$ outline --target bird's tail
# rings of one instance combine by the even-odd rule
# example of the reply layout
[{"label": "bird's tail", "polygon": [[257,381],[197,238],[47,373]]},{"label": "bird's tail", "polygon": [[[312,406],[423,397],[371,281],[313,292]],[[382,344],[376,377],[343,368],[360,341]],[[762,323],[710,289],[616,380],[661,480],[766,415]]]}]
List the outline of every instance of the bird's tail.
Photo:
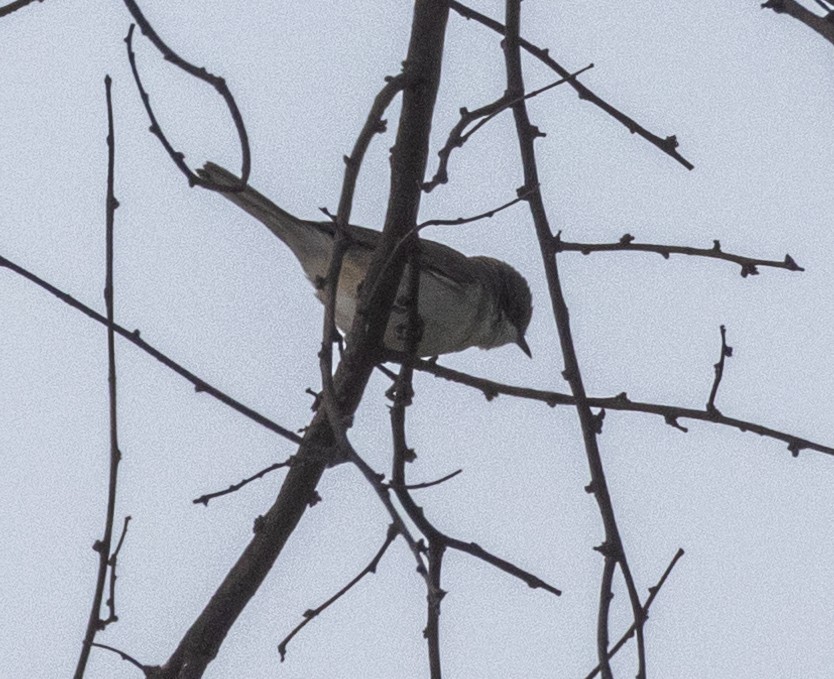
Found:
[{"label": "bird's tail", "polygon": [[[223,191],[219,193],[254,217],[266,226],[293,251],[311,280],[321,274],[320,269],[327,266],[327,258],[332,247],[332,235],[325,232],[320,224],[300,219],[282,209],[256,190],[247,185],[239,190]],[[219,185],[232,188],[241,186],[240,179],[229,171],[209,161],[198,173],[200,177]]]}]

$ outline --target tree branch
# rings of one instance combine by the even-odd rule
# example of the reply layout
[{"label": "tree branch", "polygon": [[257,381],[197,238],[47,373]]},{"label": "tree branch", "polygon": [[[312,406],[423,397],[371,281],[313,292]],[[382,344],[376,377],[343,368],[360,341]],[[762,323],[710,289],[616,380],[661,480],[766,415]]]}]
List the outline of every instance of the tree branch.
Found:
[{"label": "tree branch", "polygon": [[[662,138],[649,131],[634,120],[597,95],[590,89],[578,81],[570,80],[570,84],[578,94],[580,99],[585,100],[596,106],[627,128],[630,132],[643,138],[689,170],[695,168],[692,164],[677,152],[678,143],[677,138],[673,135]],[[474,20],[502,35],[506,35],[506,27],[499,22],[486,16],[455,0],[448,0],[449,7],[465,18]],[[549,56],[549,50],[537,47],[523,38],[519,38],[519,46],[544,63],[561,77],[566,78],[570,77],[570,72]]]},{"label": "tree branch", "polygon": [[[428,150],[429,134],[439,80],[448,8],[443,0],[416,0],[411,39],[404,69],[406,81],[396,143],[392,152],[389,203],[382,236],[363,287],[353,325],[347,337],[347,347],[333,379],[335,396],[342,416],[349,417],[357,408],[382,345],[382,340],[404,265],[404,259],[395,257],[391,266],[383,266],[399,239],[415,226]],[[229,629],[268,573],[310,503],[316,496],[316,487],[328,464],[310,451],[334,445],[334,436],[326,415],[319,411],[307,429],[295,463],[289,470],[275,503],[259,521],[252,540],[165,665],[150,675],[157,679],[197,679],[216,655]]]},{"label": "tree branch", "polygon": [[805,269],[798,265],[790,255],[786,254],[783,260],[772,260],[755,258],[747,256],[724,252],[719,240],[713,240],[713,248],[698,248],[694,247],[641,243],[635,243],[633,235],[625,233],[617,243],[606,243],[596,244],[568,242],[561,240],[561,232],[553,238],[553,246],[555,253],[568,251],[581,252],[584,256],[596,252],[629,251],[652,252],[662,255],[667,260],[671,254],[677,254],[723,260],[739,265],[741,276],[746,277],[759,274],[758,267],[769,267],[801,272]]}]

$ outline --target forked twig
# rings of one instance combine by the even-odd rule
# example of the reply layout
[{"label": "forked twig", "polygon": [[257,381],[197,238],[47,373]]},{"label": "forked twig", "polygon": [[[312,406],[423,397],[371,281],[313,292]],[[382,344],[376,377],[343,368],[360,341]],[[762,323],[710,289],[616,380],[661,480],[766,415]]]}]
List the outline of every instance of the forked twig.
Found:
[{"label": "forked twig", "polygon": [[[643,606],[644,615],[644,619],[648,618],[649,610],[654,600],[666,581],[677,562],[684,554],[683,548],[678,550],[663,573],[657,584],[649,588],[649,595]],[[623,634],[618,642],[611,647],[608,653],[608,660],[610,660],[625,644],[633,635],[635,630],[635,626],[633,623]],[[598,664],[584,679],[593,679],[600,671],[600,667]]]},{"label": "forked twig", "polygon": [[[464,107],[460,108],[460,119],[452,128],[443,147],[438,151],[439,161],[438,168],[433,178],[423,184],[423,190],[428,193],[439,185],[448,183],[448,165],[451,154],[455,148],[461,148],[469,139],[472,135],[500,113],[508,109],[519,99],[528,99],[539,95],[557,86],[573,80],[586,71],[594,67],[591,64],[569,75],[547,85],[518,97],[513,98],[505,94],[493,102],[471,111]],[[477,120],[471,129],[466,129]]]},{"label": "forked twig", "polygon": [[[246,127],[236,102],[224,79],[209,72],[204,68],[195,66],[181,57],[163,41],[143,14],[135,0],[123,0],[126,6],[143,33],[166,60],[193,77],[212,86],[223,99],[234,123],[241,148],[241,188],[248,182],[251,166],[251,155]],[[165,150],[180,170],[188,179],[190,186],[199,185],[217,190],[228,190],[228,187],[219,186],[200,178],[185,163],[183,153],[176,151],[163,132],[150,105],[150,99],[141,82],[132,46],[133,25],[131,25],[125,40],[127,44],[128,56],[133,76],[151,123],[150,131],[157,137]]]}]

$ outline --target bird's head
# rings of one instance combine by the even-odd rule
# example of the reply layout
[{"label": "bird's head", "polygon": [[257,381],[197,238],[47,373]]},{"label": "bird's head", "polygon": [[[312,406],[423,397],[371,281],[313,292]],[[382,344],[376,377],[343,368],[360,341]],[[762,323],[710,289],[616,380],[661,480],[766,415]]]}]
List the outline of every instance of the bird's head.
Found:
[{"label": "bird's head", "polygon": [[495,303],[495,312],[493,341],[489,346],[498,346],[513,343],[520,347],[528,357],[532,357],[525,335],[532,316],[532,295],[526,279],[506,262],[487,257],[471,258],[479,260],[489,269],[489,279],[492,284]]}]

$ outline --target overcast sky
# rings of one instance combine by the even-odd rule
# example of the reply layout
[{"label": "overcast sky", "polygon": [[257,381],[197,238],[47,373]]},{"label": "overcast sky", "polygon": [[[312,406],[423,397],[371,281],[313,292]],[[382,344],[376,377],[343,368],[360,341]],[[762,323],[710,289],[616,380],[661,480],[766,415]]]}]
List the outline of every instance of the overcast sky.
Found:
[{"label": "overcast sky", "polygon": [[[541,180],[551,224],[568,240],[611,242],[627,231],[642,241],[709,247],[718,238],[726,251],[775,259],[791,253],[805,273],[766,269],[750,279],[726,262],[644,254],[564,254],[559,259],[588,393],[692,407],[706,404],[724,323],[733,349],[716,404],[723,412],[834,446],[834,294],[833,166],[834,50],[817,35],[751,0],[629,3],[525,1],[522,32],[571,70],[595,63],[582,82],[660,136],[676,134],[691,173],[562,86],[530,102],[531,118],[548,136],[537,142]],[[131,19],[120,3],[46,0],[0,19],[0,253],[103,312],[106,149],[105,73],[112,76],[117,146],[116,318],[204,379],[293,430],[311,417],[308,388],[317,389],[321,308],[291,253],[270,233],[221,197],[188,186],[152,135],[129,72],[123,39]],[[689,421],[687,435],[646,414],[608,413],[600,444],[620,527],[638,585],[645,596],[680,546],[687,551],[653,606],[646,633],[650,677],[829,677],[834,661],[830,632],[834,618],[834,458],[807,451],[794,460],[782,442]],[[583,677],[593,666],[602,533],[574,411],[500,397],[489,403],[478,392],[419,374],[407,434],[419,457],[408,471],[413,482],[435,479],[461,467],[464,474],[417,497],[440,528],[509,559],[565,591],[558,600],[459,553],[446,557],[441,625],[444,668],[448,677]],[[93,541],[102,534],[108,457],[105,330],[7,270],[0,270],[0,437],[2,510],[0,677],[69,677],[83,636],[95,579]],[[122,463],[117,515],[134,517],[119,561],[118,621],[98,638],[150,664],[164,662],[249,539],[254,518],[268,509],[282,481],[280,471],[204,508],[190,502],[290,456],[293,446],[209,398],[125,341],[118,350]],[[289,211],[308,219],[337,206],[343,162],[386,75],[396,74],[407,49],[412,3],[388,0],[220,3],[147,1],[142,6],[159,32],[182,56],[226,78],[246,121],[253,150],[252,184]],[[383,541],[389,518],[358,472],[345,464],[327,473],[319,489],[323,501],[307,513],[266,582],[233,628],[207,678],[406,679],[427,675],[423,586],[401,541],[387,553],[376,573],[294,638],[282,665],[275,647],[308,609],[324,601],[365,565]],[[521,205],[485,222],[423,232],[470,255],[487,254],[510,262],[530,280],[536,308],[528,336],[532,361],[514,346],[442,357],[442,364],[499,381],[563,391],[562,364],[530,217]],[[169,66],[139,37],[137,60],[162,122],[193,168],[209,159],[236,169],[240,164],[233,128],[216,94]],[[509,201],[522,181],[511,116],[491,120],[450,162],[451,182],[424,197],[420,219],[468,216]],[[498,36],[451,14],[431,154],[441,146],[462,105],[473,109],[499,97],[505,85]],[[390,469],[386,380],[377,373],[370,384],[350,439],[376,470]],[[375,139],[359,181],[353,221],[379,229],[385,210],[392,131]],[[90,679],[136,678],[137,670],[106,651],[92,653]],[[556,79],[543,65],[524,59],[529,90]],[[622,586],[617,585],[612,637],[627,624]],[[634,655],[622,653],[616,676],[634,676]],[[503,3],[492,0],[477,7],[501,19]]]}]

